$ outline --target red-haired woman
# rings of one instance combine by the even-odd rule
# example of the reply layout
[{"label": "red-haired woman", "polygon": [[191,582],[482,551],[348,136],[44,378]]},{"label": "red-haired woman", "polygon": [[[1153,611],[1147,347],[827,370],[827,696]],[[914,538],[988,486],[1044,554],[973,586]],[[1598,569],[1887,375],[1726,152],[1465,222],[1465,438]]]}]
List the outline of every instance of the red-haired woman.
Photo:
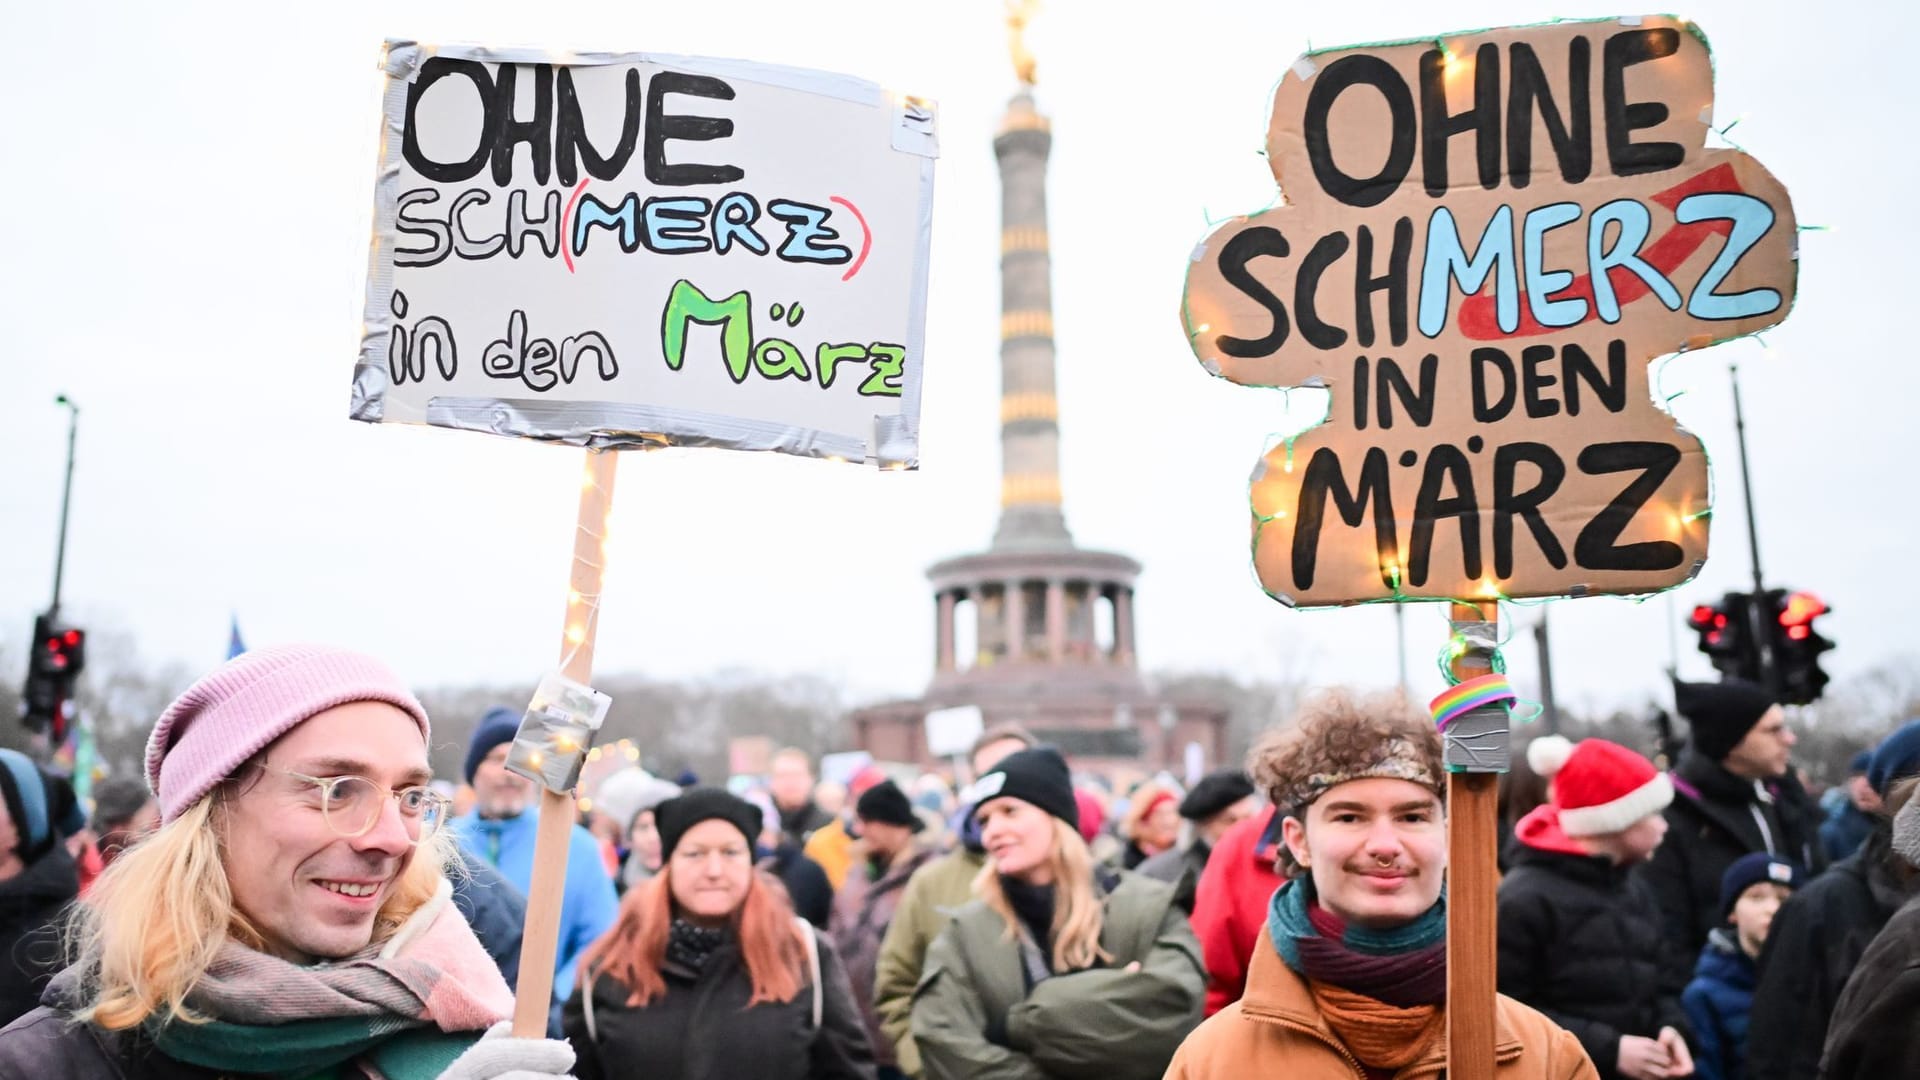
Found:
[{"label": "red-haired woman", "polygon": [[664,856],[659,874],[627,893],[613,928],[582,955],[581,988],[566,1004],[563,1026],[577,1053],[576,1076],[586,1080],[641,1074],[660,1080],[748,1077],[769,1080],[873,1079],[871,1049],[845,973],[831,945],[797,917],[779,883],[754,869],[753,838],[761,826],[761,810],[721,789],[695,788],[654,808]]}]

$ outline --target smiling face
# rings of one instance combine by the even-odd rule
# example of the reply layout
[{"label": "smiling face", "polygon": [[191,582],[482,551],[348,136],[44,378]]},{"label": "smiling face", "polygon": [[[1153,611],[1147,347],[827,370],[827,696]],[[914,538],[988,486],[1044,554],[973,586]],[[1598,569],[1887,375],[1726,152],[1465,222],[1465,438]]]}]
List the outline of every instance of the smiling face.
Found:
[{"label": "smiling face", "polygon": [[981,841],[997,873],[1038,885],[1051,884],[1051,863],[1056,839],[1052,816],[1031,803],[1012,797],[1001,797],[988,800],[977,808],[975,815],[981,826]]},{"label": "smiling face", "polygon": [[1373,778],[1345,782],[1329,789],[1306,809],[1306,822],[1291,816],[1283,821],[1284,839],[1295,861],[1309,870],[1321,905],[1349,923],[1386,929],[1410,923],[1431,908],[1440,896],[1446,865],[1446,825],[1440,802],[1433,792],[1419,784],[1397,779]]},{"label": "smiling face", "polygon": [[672,898],[685,916],[699,923],[717,924],[731,917],[744,901],[753,877],[752,847],[740,830],[725,820],[710,817],[685,830],[670,857],[670,886]]},{"label": "smiling face", "polygon": [[240,778],[240,793],[221,806],[226,870],[236,910],[262,935],[266,952],[299,963],[347,957],[365,948],[371,939],[376,915],[414,855],[411,837],[393,800],[385,799],[373,827],[354,839],[337,835],[324,819],[320,788],[276,770],[282,769],[322,778],[359,774],[391,789],[426,783],[432,777],[420,728],[405,711],[384,702],[355,702],[323,711],[290,730],[268,748],[264,760],[274,768],[252,769]]}]

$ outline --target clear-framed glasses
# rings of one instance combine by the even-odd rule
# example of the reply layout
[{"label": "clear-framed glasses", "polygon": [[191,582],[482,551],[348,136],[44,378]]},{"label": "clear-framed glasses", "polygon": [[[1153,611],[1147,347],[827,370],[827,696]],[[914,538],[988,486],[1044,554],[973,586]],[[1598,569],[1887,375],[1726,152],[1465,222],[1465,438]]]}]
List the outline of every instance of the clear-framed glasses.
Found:
[{"label": "clear-framed glasses", "polygon": [[315,777],[262,762],[260,767],[311,785],[316,789],[324,821],[332,832],[344,838],[357,838],[369,832],[379,820],[387,798],[394,800],[399,808],[401,821],[411,844],[417,845],[433,837],[445,823],[450,807],[450,801],[427,786],[411,786],[395,790],[362,776]]}]

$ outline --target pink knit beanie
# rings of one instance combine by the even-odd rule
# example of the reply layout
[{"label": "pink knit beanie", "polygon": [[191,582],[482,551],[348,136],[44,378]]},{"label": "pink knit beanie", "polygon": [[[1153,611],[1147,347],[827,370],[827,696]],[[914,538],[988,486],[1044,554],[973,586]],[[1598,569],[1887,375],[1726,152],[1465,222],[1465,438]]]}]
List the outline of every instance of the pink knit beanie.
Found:
[{"label": "pink knit beanie", "polygon": [[329,708],[360,701],[383,701],[405,710],[419,725],[423,739],[431,738],[427,713],[405,685],[384,663],[362,654],[324,645],[292,645],[248,651],[198,681],[168,707],[151,732],[146,751],[146,775],[160,808],[163,823],[173,821],[255,755],[298,724]]}]

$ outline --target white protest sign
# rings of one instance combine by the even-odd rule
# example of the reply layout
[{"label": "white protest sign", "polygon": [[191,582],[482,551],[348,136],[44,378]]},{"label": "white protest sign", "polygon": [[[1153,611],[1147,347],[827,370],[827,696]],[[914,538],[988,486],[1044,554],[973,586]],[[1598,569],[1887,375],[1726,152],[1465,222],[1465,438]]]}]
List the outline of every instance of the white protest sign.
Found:
[{"label": "white protest sign", "polygon": [[604,448],[694,444],[855,460],[896,467],[916,466],[935,141],[934,107],[843,76],[734,61],[632,54],[566,54],[388,42],[383,130],[367,300],[350,415],[362,421],[427,424]]},{"label": "white protest sign", "polygon": [[978,706],[961,706],[930,711],[925,718],[925,729],[929,753],[937,757],[949,757],[967,753],[984,729],[983,712]]}]

